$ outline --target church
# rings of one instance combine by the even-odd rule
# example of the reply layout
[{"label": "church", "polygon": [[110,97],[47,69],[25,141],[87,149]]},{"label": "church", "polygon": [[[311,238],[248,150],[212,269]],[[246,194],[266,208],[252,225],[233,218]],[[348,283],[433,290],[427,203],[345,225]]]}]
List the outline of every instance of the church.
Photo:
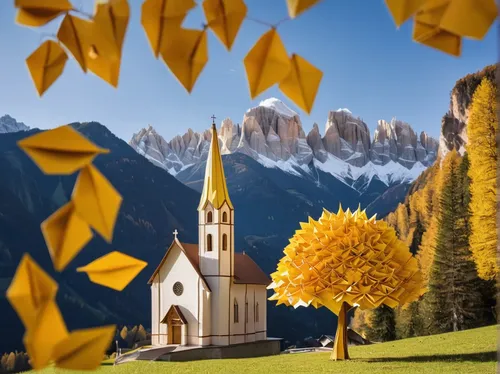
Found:
[{"label": "church", "polygon": [[220,346],[259,341],[267,339],[266,307],[267,295],[266,287],[271,283],[270,279],[247,254],[234,252],[234,209],[228,193],[215,123],[212,123],[211,134],[212,138],[207,160],[203,190],[198,208],[199,232],[199,244],[190,244],[179,241],[177,229],[174,233],[174,239],[149,281],[151,287],[152,327],[152,345]]}]

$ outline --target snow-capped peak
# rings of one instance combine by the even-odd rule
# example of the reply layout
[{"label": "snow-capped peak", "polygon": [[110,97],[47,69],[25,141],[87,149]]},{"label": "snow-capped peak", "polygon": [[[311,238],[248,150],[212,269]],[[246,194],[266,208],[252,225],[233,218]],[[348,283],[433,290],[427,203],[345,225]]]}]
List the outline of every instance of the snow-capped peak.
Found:
[{"label": "snow-capped peak", "polygon": [[272,97],[264,100],[259,103],[259,107],[260,106],[266,107],[272,109],[285,116],[290,117],[297,116],[298,114],[287,106],[280,100]]},{"label": "snow-capped peak", "polygon": [[8,133],[22,131],[27,131],[31,129],[23,123],[21,122],[17,122],[15,119],[8,115],[3,115],[5,116],[0,117],[0,133]]},{"label": "snow-capped peak", "polygon": [[336,111],[339,112],[344,112],[349,114],[353,114],[352,113],[349,109],[345,108],[340,108]]}]

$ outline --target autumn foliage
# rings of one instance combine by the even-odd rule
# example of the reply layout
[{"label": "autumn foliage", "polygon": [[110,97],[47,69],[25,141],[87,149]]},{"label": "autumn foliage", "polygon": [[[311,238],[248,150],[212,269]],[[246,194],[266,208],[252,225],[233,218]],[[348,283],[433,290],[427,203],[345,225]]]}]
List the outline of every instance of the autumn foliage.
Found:
[{"label": "autumn foliage", "polygon": [[477,267],[479,276],[484,279],[493,279],[499,271],[497,260],[497,224],[496,220],[497,198],[497,186],[496,173],[498,154],[497,155],[496,132],[498,128],[498,121],[496,113],[496,89],[488,79],[484,78],[474,93],[470,110],[468,126],[468,135],[469,141],[467,149],[470,159],[469,175],[471,179],[471,201],[470,206],[472,213],[471,223],[472,227],[470,242],[471,248]]},{"label": "autumn foliage", "polygon": [[[128,0],[97,1],[93,14],[85,14],[74,8],[68,0],[16,0],[14,5],[18,8],[17,23],[24,26],[40,27],[61,16],[64,17],[56,35],[51,39],[44,41],[26,60],[33,81],[40,96],[56,81],[63,72],[69,55],[73,57],[84,73],[91,72],[114,87],[118,87],[123,47],[130,17],[130,6]],[[243,0],[203,0],[202,5],[205,22],[201,29],[189,29],[182,26],[185,18],[197,5],[194,0],[144,0],[141,9],[141,23],[155,58],[161,58],[182,86],[190,93],[209,60],[208,31],[210,29],[229,52],[232,48],[243,23],[247,19],[247,6]],[[287,0],[289,17],[273,25],[252,19],[269,27],[245,56],[244,62],[250,93],[252,99],[276,84],[281,91],[306,113],[310,113],[323,75],[319,69],[297,54],[289,54],[276,28],[282,21],[294,19],[321,0]]]},{"label": "autumn foliage", "polygon": [[[277,300],[277,305],[282,304],[295,307],[312,305],[317,308],[326,307],[339,316],[339,326],[337,336],[342,336],[346,327],[342,322],[347,307],[357,306],[361,309],[374,308],[383,304],[392,308],[416,300],[425,292],[417,261],[403,242],[397,238],[394,230],[385,221],[378,221],[373,217],[368,219],[365,212],[358,209],[354,214],[350,210],[344,211],[340,208],[337,214],[325,210],[318,221],[310,218],[308,223],[301,223],[301,229],[297,230],[284,251],[285,255],[278,264],[277,271],[271,275],[273,283],[268,287],[274,289],[275,293],[269,300]],[[336,341],[333,358],[348,358],[347,352],[335,352],[339,348]]]}]

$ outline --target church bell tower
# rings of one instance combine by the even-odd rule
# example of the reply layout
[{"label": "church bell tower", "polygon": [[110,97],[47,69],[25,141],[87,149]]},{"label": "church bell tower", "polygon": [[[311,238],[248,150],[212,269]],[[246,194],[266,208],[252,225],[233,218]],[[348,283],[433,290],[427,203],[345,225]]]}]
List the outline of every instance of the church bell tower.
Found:
[{"label": "church bell tower", "polygon": [[199,214],[199,251],[200,269],[212,291],[212,302],[211,326],[212,344],[229,344],[229,328],[228,324],[229,318],[231,286],[234,274],[234,209],[229,196],[223,168],[215,122],[215,116],[212,116],[213,121],[211,129],[211,143],[206,163],[204,185],[198,210]]}]

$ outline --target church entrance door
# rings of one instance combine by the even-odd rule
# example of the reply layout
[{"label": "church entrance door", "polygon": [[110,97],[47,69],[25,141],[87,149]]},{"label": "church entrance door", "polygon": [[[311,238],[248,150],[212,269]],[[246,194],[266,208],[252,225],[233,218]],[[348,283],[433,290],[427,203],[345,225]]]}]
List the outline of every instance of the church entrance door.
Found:
[{"label": "church entrance door", "polygon": [[181,326],[179,325],[176,325],[172,326],[172,344],[181,344]]},{"label": "church entrance door", "polygon": [[182,344],[183,338],[182,339],[183,331],[187,331],[187,321],[183,315],[180,309],[177,305],[172,305],[168,312],[162,320],[161,323],[167,324],[167,344]]}]

